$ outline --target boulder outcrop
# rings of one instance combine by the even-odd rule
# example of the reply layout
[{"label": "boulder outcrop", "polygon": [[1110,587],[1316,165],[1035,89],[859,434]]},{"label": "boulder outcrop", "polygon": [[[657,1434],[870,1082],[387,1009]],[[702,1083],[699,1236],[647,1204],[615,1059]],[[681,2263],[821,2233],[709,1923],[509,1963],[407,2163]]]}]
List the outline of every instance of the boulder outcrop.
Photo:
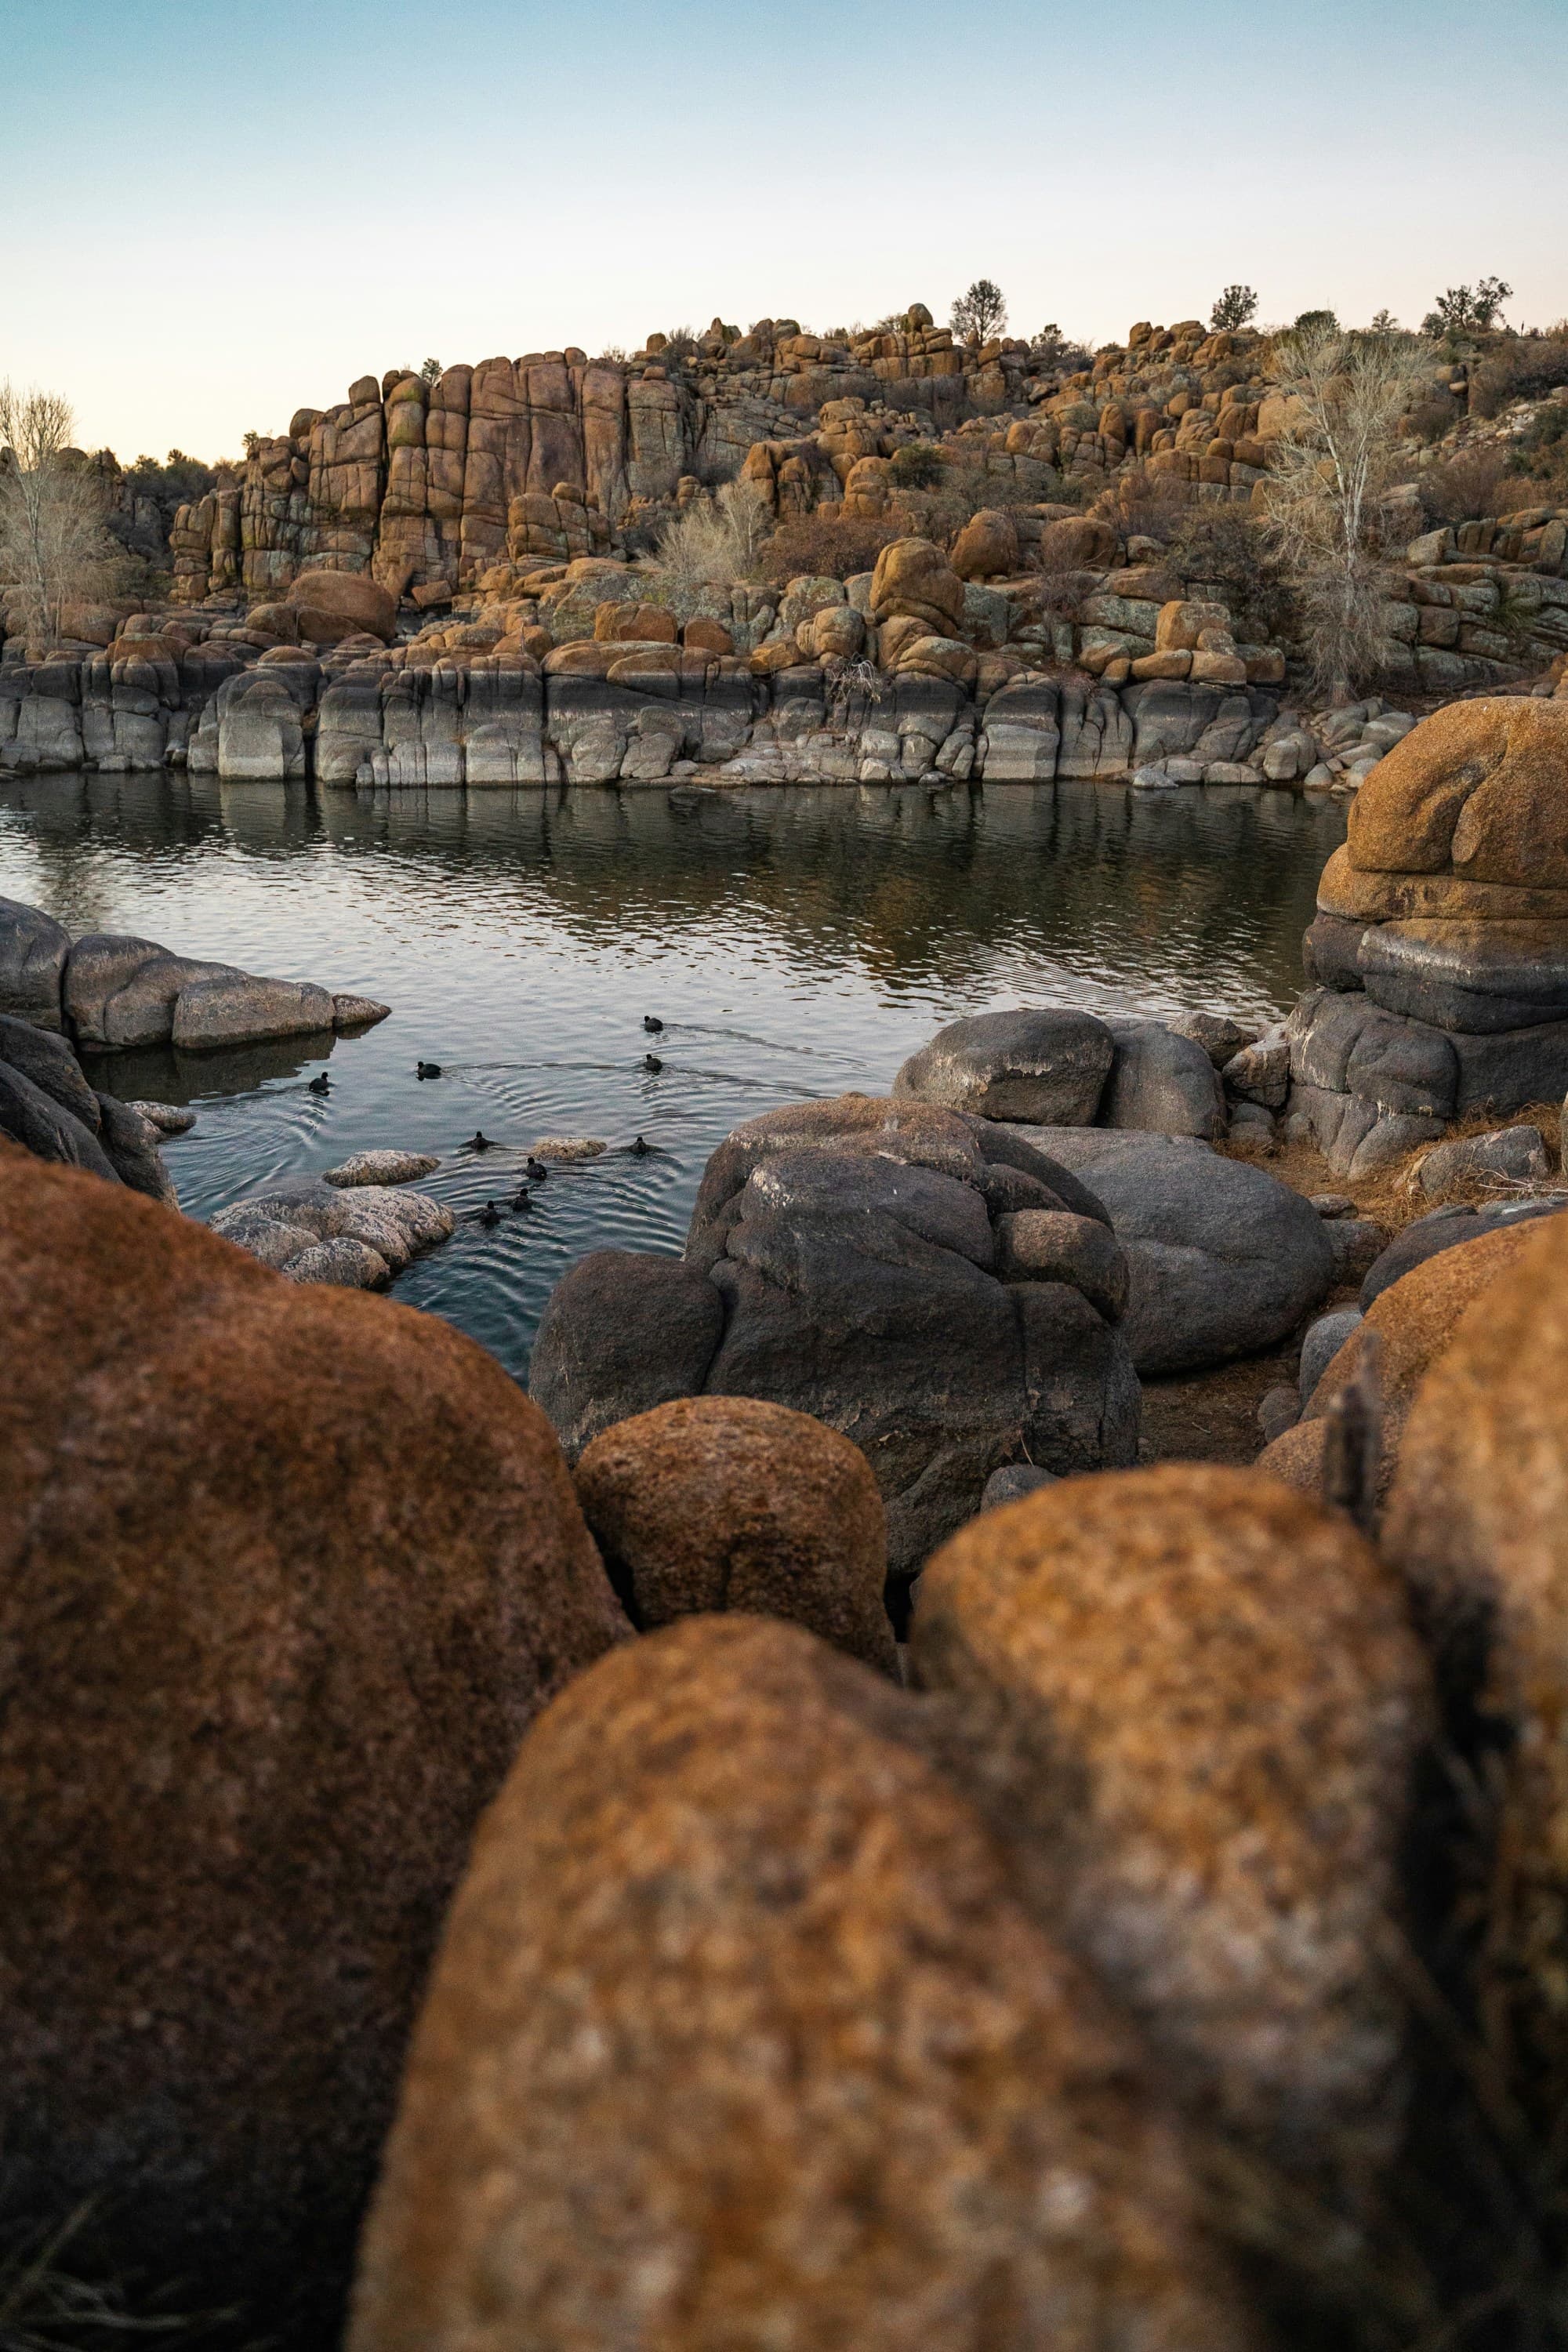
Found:
[{"label": "boulder outcrop", "polygon": [[577,1670],[627,1634],[547,1424],[485,1352],[443,1324],[379,1301],[289,1286],[199,1227],[114,1188],[0,1148],[0,1318],[7,1371],[0,1394],[0,1655],[5,1662],[0,1774],[7,1827],[2,2093],[7,2219],[47,2225],[92,2206],[72,2257],[171,2282],[210,2307],[242,2305],[252,2330],[303,2345],[335,2343],[341,2296],[416,1998],[468,1840],[535,1710]]},{"label": "boulder outcrop", "polygon": [[1085,1188],[1005,1127],[921,1102],[851,1096],[768,1113],[736,1130],[708,1162],[681,1264],[602,1253],[569,1273],[552,1294],[534,1348],[530,1385],[570,1449],[664,1395],[754,1396],[808,1413],[854,1440],[869,1461],[888,1512],[889,1569],[911,1576],[935,1543],[973,1514],[990,1472],[1015,1459],[1061,1471],[1127,1463],[1136,1447],[1140,1392],[1111,1307],[1110,1266],[1063,1251],[1050,1261],[1050,1279],[1023,1275],[1003,1221],[1033,1208],[1105,1224],[1105,1213]]},{"label": "boulder outcrop", "polygon": [[1338,1171],[1362,1174],[1440,1136],[1447,1121],[1489,1107],[1501,1114],[1562,1096],[1568,1085],[1568,855],[1563,848],[1560,807],[1568,765],[1568,701],[1512,698],[1456,703],[1426,719],[1384,755],[1356,795],[1346,845],[1327,862],[1305,950],[1310,990],[1290,1020],[1292,1108]]}]

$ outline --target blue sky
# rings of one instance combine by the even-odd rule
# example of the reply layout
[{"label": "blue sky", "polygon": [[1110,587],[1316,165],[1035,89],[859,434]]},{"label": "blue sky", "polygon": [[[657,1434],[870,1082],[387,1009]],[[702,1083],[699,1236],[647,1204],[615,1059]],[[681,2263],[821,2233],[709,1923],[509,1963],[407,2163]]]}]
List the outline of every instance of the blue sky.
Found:
[{"label": "blue sky", "polygon": [[923,299],[938,316],[976,274],[1000,281],[1017,332],[1049,320],[1100,341],[1136,320],[1202,315],[1229,279],[1254,284],[1269,320],[1327,302],[1355,321],[1385,306],[1413,323],[1442,286],[1496,271],[1517,289],[1511,317],[1546,324],[1568,310],[1568,0],[1122,0],[1114,13],[1046,0],[993,0],[983,7],[888,0],[0,0],[0,374],[68,393],[87,446],[230,454],[247,428],[280,430],[294,407],[341,399],[352,377],[435,354],[447,362],[578,342],[591,352],[679,324],[791,315],[822,330]]}]

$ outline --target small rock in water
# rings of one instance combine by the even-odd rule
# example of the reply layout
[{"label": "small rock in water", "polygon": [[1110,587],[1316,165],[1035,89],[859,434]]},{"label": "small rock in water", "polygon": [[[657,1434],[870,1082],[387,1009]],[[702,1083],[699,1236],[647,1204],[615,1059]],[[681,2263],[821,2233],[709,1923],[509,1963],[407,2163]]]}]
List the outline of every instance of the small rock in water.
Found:
[{"label": "small rock in water", "polygon": [[162,1136],[168,1137],[183,1135],[192,1130],[196,1123],[196,1114],[188,1108],[144,1100],[135,1100],[125,1106],[138,1114]]},{"label": "small rock in water", "polygon": [[436,1171],[440,1162],[435,1155],[392,1150],[379,1150],[354,1153],[338,1166],[324,1172],[323,1181],[334,1187],[400,1185]]},{"label": "small rock in water", "polygon": [[363,1029],[389,1017],[391,1008],[374,1000],[351,993],[333,993],[333,1026],[340,1031]]},{"label": "small rock in water", "polygon": [[607,1149],[606,1142],[598,1139],[544,1137],[537,1139],[531,1149],[530,1174],[533,1172],[532,1159],[565,1162],[588,1160],[603,1154]]},{"label": "small rock in water", "polygon": [[281,1268],[286,1280],[362,1288],[381,1287],[391,1281],[391,1271],[385,1260],[370,1244],[345,1235],[314,1243]]},{"label": "small rock in water", "polygon": [[442,1066],[437,1063],[420,1060],[416,1064],[416,1076],[419,1080],[435,1079],[442,1076]]}]

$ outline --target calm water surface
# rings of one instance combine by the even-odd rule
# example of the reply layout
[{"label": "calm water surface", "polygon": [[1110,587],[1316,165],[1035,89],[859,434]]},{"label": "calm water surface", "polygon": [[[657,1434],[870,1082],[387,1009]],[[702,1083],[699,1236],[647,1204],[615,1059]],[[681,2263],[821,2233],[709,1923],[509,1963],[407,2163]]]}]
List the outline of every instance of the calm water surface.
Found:
[{"label": "calm water surface", "polygon": [[[886,1089],[900,1061],[943,1022],[1026,1001],[1165,1013],[1200,1005],[1264,1015],[1292,1002],[1319,871],[1345,832],[1342,803],[1239,787],[1144,794],[1089,784],[932,791],[921,787],[351,793],[156,775],[57,777],[0,785],[0,893],[43,906],[72,929],[139,932],[185,953],[380,998],[394,1017],[363,1037],[218,1056],[117,1055],[94,1072],[100,1086],[198,1108],[198,1127],[165,1150],[184,1208],[203,1218],[269,1177],[327,1168],[355,1149],[396,1146],[440,1153],[443,1166],[425,1185],[460,1213],[510,1200],[527,1148],[541,1135],[601,1136],[613,1147],[599,1161],[552,1172],[531,1211],[489,1230],[471,1223],[398,1281],[397,1297],[447,1317],[521,1375],[543,1298],[568,1265],[595,1245],[679,1249],[706,1156],[740,1119],[805,1097]],[[478,1128],[502,1147],[481,1156],[462,1149]],[[330,1057],[331,1095],[306,1091]],[[416,1080],[418,1058],[442,1064],[440,1081]],[[642,1031],[645,1012],[666,1023],[658,1039]]]}]

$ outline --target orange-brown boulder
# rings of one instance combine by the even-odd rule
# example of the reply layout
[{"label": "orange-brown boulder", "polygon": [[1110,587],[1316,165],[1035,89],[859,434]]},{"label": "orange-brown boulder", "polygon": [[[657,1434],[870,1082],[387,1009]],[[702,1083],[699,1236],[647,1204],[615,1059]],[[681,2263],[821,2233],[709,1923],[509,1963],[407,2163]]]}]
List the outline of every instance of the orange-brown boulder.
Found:
[{"label": "orange-brown boulder", "polygon": [[[1511,1265],[1470,1304],[1413,1405],[1384,1525],[1384,1549],[1407,1577],[1439,1663],[1452,1741],[1492,1801],[1491,1845],[1479,1877],[1490,1889],[1491,1915],[1482,1946],[1483,2015],[1498,2019],[1512,2009],[1526,2101],[1558,2095],[1568,2053],[1568,1549],[1563,1507],[1568,1489],[1568,1220],[1552,1217],[1529,1225]],[[1450,1260],[1470,1256],[1479,1243],[1447,1254]]]},{"label": "orange-brown boulder", "polygon": [[755,1398],[700,1396],[675,1401],[611,1426],[590,1444],[575,1465],[577,1496],[632,1623],[647,1631],[700,1612],[747,1611],[793,1621],[884,1672],[897,1675],[896,1646],[882,1599],[887,1568],[887,1517],[866,1456],[847,1438],[805,1413]]},{"label": "orange-brown boulder", "polygon": [[919,1704],[797,1629],[745,1618],[702,1618],[650,1636],[582,1676],[535,1727],[479,1832],[429,1989],[362,2252],[350,2352],[494,2352],[522,2345],[595,2352],[809,2352],[852,2345],[858,2352],[1101,2352],[1110,2344],[1180,2352],[1237,2352],[1256,2340],[1226,2273],[1200,2238],[1179,2136],[1141,2084],[1137,2053],[1091,1986],[1018,1902],[976,1813],[920,1753]]},{"label": "orange-brown boulder", "polygon": [[1493,1230],[1425,1260],[1383,1291],[1323,1371],[1297,1424],[1267,1448],[1255,1466],[1314,1497],[1321,1494],[1330,1406],[1362,1370],[1374,1339],[1378,1348],[1377,1386],[1382,1402],[1382,1464],[1377,1485],[1378,1501],[1384,1499],[1397,1466],[1408,1418],[1425,1376],[1445,1351],[1470,1303],[1513,1266],[1534,1229],[1530,1223]]},{"label": "orange-brown boulder", "polygon": [[721,655],[732,655],[735,649],[731,632],[714,619],[699,615],[688,621],[681,630],[681,641],[688,649]]},{"label": "orange-brown boulder", "polygon": [[878,556],[870,593],[871,617],[879,623],[906,614],[926,623],[931,634],[946,637],[961,635],[964,611],[963,586],[942,551],[930,541],[911,536],[891,541]]},{"label": "orange-brown boulder", "polygon": [[571,1675],[626,1633],[549,1427],[488,1354],[441,1322],[376,1298],[287,1283],[212,1234],[131,1192],[0,1150],[0,1797],[6,1826],[0,2106],[8,2214],[49,2226],[90,2204],[73,2258],[244,2312],[247,2335],[334,2344],[356,2230],[430,1955],[477,1817],[500,1784],[531,1716]]},{"label": "orange-brown boulder", "polygon": [[675,645],[680,634],[673,614],[665,608],[645,602],[606,601],[596,605],[595,615],[595,639],[601,643],[624,641]]},{"label": "orange-brown boulder", "polygon": [[1449,871],[1465,880],[1542,889],[1568,887],[1568,838],[1562,823],[1563,780],[1568,772],[1568,705],[1554,699],[1512,697],[1450,704],[1422,721],[1380,761],[1352,804],[1348,830],[1349,863],[1360,871],[1420,874]]},{"label": "orange-brown boulder", "polygon": [[963,580],[980,580],[1016,573],[1020,562],[1017,527],[1012,516],[1005,510],[982,510],[961,530],[952,547],[951,559],[952,570]]},{"label": "orange-brown boulder", "polygon": [[1040,533],[1039,563],[1044,571],[1103,570],[1116,562],[1120,543],[1114,526],[1103,519],[1086,516],[1068,516],[1045,523]]},{"label": "orange-brown boulder", "polygon": [[395,635],[397,600],[367,573],[316,569],[300,573],[289,587],[285,602],[298,614],[300,637],[311,644],[332,644],[361,631],[388,644]]},{"label": "orange-brown boulder", "polygon": [[1016,1855],[1035,1907],[1137,2015],[1191,2106],[1264,2148],[1272,2162],[1356,2191],[1388,2149],[1399,2110],[1394,2083],[1402,2022],[1380,1950],[1393,1906],[1408,1775],[1426,1722],[1426,1680],[1397,1580],[1346,1520],[1250,1472],[1174,1465],[1062,1481],[976,1519],[936,1553],[922,1575],[910,1642],[917,1685],[959,1702],[978,1790]]}]

